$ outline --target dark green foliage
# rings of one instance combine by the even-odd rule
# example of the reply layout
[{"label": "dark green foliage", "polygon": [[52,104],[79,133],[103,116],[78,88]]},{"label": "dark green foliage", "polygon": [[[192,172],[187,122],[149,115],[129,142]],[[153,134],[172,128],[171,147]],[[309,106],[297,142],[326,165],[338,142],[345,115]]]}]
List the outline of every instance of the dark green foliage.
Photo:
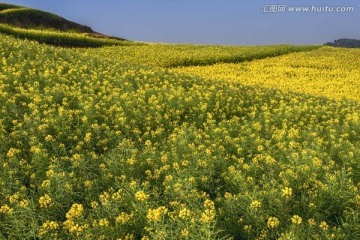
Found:
[{"label": "dark green foliage", "polygon": [[8,9],[10,9],[21,8],[18,6],[10,4],[0,3],[0,11]]},{"label": "dark green foliage", "polygon": [[49,13],[41,11],[35,9],[25,8],[9,8],[0,12],[0,23],[8,24],[14,26],[29,29],[52,29],[64,31],[80,32],[89,33],[95,32],[89,27],[78,24],[74,22],[69,21],[59,16]]},{"label": "dark green foliage", "polygon": [[350,39],[344,38],[342,39],[334,40],[334,42],[328,42],[324,44],[324,45],[336,47],[355,48],[360,48],[360,40],[354,39]]}]

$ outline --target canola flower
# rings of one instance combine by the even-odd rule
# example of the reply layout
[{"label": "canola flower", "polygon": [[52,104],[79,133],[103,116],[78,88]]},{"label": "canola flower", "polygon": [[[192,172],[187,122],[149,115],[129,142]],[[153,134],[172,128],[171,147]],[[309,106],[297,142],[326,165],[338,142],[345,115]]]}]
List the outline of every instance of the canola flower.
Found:
[{"label": "canola flower", "polygon": [[147,215],[147,217],[148,221],[152,221],[159,222],[163,216],[165,216],[167,214],[168,210],[166,207],[162,206],[159,207],[155,209],[149,209]]},{"label": "canola flower", "polygon": [[38,202],[39,202],[41,208],[47,208],[51,206],[53,202],[51,197],[47,194],[44,194],[46,195],[40,197]]},{"label": "canola flower", "polygon": [[4,206],[3,204],[0,208],[0,213],[7,214],[13,214],[13,209],[11,208],[6,204]]},{"label": "canola flower", "polygon": [[292,192],[292,188],[286,187],[283,189],[282,190],[282,196],[286,198],[287,199],[291,197],[293,193]]},{"label": "canola flower", "polygon": [[83,214],[84,210],[83,206],[81,205],[83,204],[76,204],[76,203],[72,205],[70,209],[66,214],[66,218],[69,219],[73,219],[79,217]]},{"label": "canola flower", "polygon": [[261,202],[257,200],[253,200],[250,204],[250,208],[256,210],[260,208],[262,204],[261,203]]},{"label": "canola flower", "polygon": [[149,195],[145,193],[146,192],[139,190],[141,191],[137,191],[135,194],[135,198],[139,201],[146,201],[149,197]]},{"label": "canola flower", "polygon": [[116,218],[115,222],[123,225],[130,223],[133,220],[134,216],[134,214],[133,213],[129,214],[125,213],[126,212],[121,212]]},{"label": "canola flower", "polygon": [[270,228],[274,228],[278,227],[278,226],[280,223],[279,219],[276,217],[269,217],[267,222],[267,226]]},{"label": "canola flower", "polygon": [[[39,233],[40,237],[44,237],[46,235],[50,232],[56,231],[56,230],[60,228],[60,227],[59,223],[58,223],[54,221],[48,221],[50,220],[46,221],[41,225],[39,229]],[[57,235],[51,235],[54,237]]]},{"label": "canola flower", "polygon": [[291,218],[291,222],[295,225],[300,225],[302,222],[302,218],[298,215],[293,215]]},{"label": "canola flower", "polygon": [[191,211],[185,207],[186,208],[182,208],[179,212],[179,218],[183,219],[187,218],[191,216]]},{"label": "canola flower", "polygon": [[327,223],[324,221],[322,221],[319,225],[319,226],[323,231],[327,231],[329,227]]},{"label": "canola flower", "polygon": [[315,226],[316,225],[316,221],[312,218],[308,219],[307,223],[311,226]]}]

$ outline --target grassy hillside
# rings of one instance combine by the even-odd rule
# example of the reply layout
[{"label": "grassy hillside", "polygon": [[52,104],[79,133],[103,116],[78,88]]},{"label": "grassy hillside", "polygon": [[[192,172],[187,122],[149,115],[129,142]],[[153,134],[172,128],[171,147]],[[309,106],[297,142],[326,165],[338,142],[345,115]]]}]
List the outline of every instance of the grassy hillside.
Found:
[{"label": "grassy hillside", "polygon": [[12,9],[20,8],[22,7],[10,4],[0,3],[0,11]]},{"label": "grassy hillside", "polygon": [[[0,113],[0,237],[6,239],[269,239],[360,239],[360,233],[360,176],[360,104],[346,99],[336,101],[326,98],[260,87],[245,86],[235,81],[224,81],[173,72],[161,67],[161,60],[159,67],[142,66],[122,62],[120,56],[112,58],[93,56],[90,49],[67,49],[52,47],[1,35],[0,40],[0,103],[3,108]],[[304,57],[291,60],[294,65],[311,60]],[[324,54],[332,55],[331,48],[323,48]],[[350,71],[351,66],[343,66],[344,71]],[[343,52],[351,58],[353,52]],[[125,47],[118,47],[117,55]],[[309,68],[323,68],[309,64]],[[147,57],[148,51],[142,51],[143,56]],[[200,60],[204,57],[199,49]],[[268,73],[259,71],[258,76]]]},{"label": "grassy hillside", "polygon": [[17,6],[8,4],[0,3],[0,32],[22,38],[24,38],[39,41],[37,42],[60,46],[73,47],[95,47],[109,45],[124,45],[127,40],[120,38],[108,36],[100,33],[94,32],[91,28],[65,19],[57,15],[42,11],[25,7]]},{"label": "grassy hillside", "polygon": [[95,32],[89,27],[78,24],[74,22],[69,21],[57,15],[42,11],[34,9],[24,7],[5,4],[0,3],[0,23],[6,24],[22,28],[33,29],[48,29],[72,32],[91,33]]}]

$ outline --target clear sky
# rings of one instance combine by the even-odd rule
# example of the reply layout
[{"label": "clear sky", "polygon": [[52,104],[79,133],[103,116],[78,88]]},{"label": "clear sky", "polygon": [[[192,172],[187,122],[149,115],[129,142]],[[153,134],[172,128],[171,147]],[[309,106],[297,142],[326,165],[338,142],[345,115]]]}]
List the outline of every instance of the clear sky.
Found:
[{"label": "clear sky", "polygon": [[[360,39],[360,0],[354,0],[222,0],[57,0],[0,0],[3,2],[27,6],[55,13],[68,19],[91,27],[95,31],[132,40],[151,42],[193,43],[237,45],[257,45],[283,43],[298,44],[320,44],[340,38],[353,38]],[[309,7],[312,12],[291,12],[290,7]],[[349,10],[337,9],[337,7],[353,7],[352,12],[338,12]]]}]

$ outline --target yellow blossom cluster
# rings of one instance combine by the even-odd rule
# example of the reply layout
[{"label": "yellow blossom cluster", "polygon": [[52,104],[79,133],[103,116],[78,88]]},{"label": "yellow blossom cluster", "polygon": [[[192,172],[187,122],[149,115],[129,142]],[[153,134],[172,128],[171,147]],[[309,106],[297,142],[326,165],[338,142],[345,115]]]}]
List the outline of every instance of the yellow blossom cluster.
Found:
[{"label": "yellow blossom cluster", "polygon": [[302,223],[302,219],[299,215],[295,215],[291,217],[291,222],[295,225],[300,225]]},{"label": "yellow blossom cluster", "polygon": [[48,194],[44,194],[46,195],[40,197],[38,202],[39,202],[41,208],[47,208],[51,206],[53,202],[52,203],[52,199]]},{"label": "yellow blossom cluster", "polygon": [[141,191],[137,191],[135,194],[135,198],[139,201],[146,201],[149,197],[149,195],[145,193],[146,192],[139,190]]},{"label": "yellow blossom cluster", "polygon": [[267,226],[270,228],[276,228],[280,223],[279,219],[276,217],[269,217],[267,222]]},{"label": "yellow blossom cluster", "polygon": [[[50,232],[56,231],[60,227],[59,223],[58,223],[54,221],[46,221],[40,226],[39,230],[39,234],[42,238],[43,237]],[[54,236],[53,234],[52,236]]]},{"label": "yellow blossom cluster", "polygon": [[83,214],[84,210],[83,206],[80,204],[73,204],[70,209],[66,214],[66,218],[69,219],[73,219],[79,217]]},{"label": "yellow blossom cluster", "polygon": [[167,214],[168,210],[166,207],[162,206],[159,207],[155,209],[149,209],[147,215],[147,216],[148,221],[153,221],[157,222],[161,220],[163,216]]}]

